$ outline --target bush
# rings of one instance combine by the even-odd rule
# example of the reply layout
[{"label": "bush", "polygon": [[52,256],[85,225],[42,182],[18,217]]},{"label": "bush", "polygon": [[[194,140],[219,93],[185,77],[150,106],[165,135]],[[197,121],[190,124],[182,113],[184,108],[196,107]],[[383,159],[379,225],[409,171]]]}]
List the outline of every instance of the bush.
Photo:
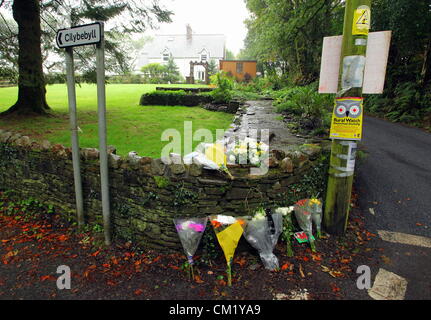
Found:
[{"label": "bush", "polygon": [[329,128],[330,124],[330,115],[332,111],[333,99],[332,95],[322,95],[318,93],[316,85],[312,84],[304,87],[292,87],[281,90],[274,93],[273,96],[275,98],[274,105],[276,106],[277,112],[285,113],[296,119],[299,123],[301,128],[309,130],[315,130],[319,128]]},{"label": "bush", "polygon": [[367,96],[365,100],[367,109],[370,113],[386,118],[391,121],[407,123],[421,126],[426,125],[426,118],[430,115],[431,107],[431,92],[415,82],[404,82],[398,84],[393,91],[387,90],[383,96],[379,96],[375,95],[371,96]]},{"label": "bush", "polygon": [[108,83],[115,84],[140,84],[144,83],[142,76],[137,74],[127,74],[123,75],[118,75],[107,77],[108,81]]},{"label": "bush", "polygon": [[211,93],[194,94],[188,94],[182,90],[177,91],[155,91],[142,95],[140,101],[140,105],[152,105],[175,106],[196,106],[205,103],[209,103],[213,101]]},{"label": "bush", "polygon": [[211,77],[211,83],[216,84],[217,88],[213,91],[210,94],[213,99],[213,103],[229,103],[233,98],[232,90],[234,86],[234,81],[225,71],[221,71]]}]

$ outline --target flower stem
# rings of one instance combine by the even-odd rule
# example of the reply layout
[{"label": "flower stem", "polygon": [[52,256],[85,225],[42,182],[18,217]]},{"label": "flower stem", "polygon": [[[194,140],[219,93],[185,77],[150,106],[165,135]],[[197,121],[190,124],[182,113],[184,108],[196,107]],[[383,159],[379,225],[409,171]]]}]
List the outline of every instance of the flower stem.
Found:
[{"label": "flower stem", "polygon": [[232,285],[232,277],[231,262],[229,262],[228,265],[227,270],[228,282],[228,286],[231,287]]}]

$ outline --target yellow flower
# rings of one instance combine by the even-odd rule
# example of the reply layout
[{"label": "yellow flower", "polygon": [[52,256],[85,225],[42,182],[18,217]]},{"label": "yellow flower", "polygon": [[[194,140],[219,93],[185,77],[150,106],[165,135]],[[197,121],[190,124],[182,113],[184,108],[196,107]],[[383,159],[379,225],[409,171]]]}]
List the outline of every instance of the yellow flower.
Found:
[{"label": "yellow flower", "polygon": [[310,200],[310,204],[322,205],[321,204],[321,202],[317,199],[313,199],[315,198],[311,199]]}]

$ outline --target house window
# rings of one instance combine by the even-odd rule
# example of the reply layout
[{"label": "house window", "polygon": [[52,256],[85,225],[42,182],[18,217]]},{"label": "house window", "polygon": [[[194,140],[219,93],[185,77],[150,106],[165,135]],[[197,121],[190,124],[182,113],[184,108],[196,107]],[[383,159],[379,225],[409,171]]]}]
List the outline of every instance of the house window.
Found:
[{"label": "house window", "polygon": [[243,72],[243,64],[242,62],[238,62],[236,65],[236,73],[238,74],[242,74]]},{"label": "house window", "polygon": [[164,62],[165,62],[169,61],[170,55],[169,53],[163,53],[163,58],[162,58]]},{"label": "house window", "polygon": [[206,62],[208,57],[207,58],[207,54],[202,54],[201,56],[201,60],[202,62]]}]

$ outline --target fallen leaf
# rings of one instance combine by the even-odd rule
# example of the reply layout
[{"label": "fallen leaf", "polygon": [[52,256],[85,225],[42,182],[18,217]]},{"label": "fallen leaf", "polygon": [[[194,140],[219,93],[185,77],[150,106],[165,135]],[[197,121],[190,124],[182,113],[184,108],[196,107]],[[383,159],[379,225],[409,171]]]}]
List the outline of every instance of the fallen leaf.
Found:
[{"label": "fallen leaf", "polygon": [[303,271],[302,265],[300,263],[299,270],[300,274],[302,278],[305,278],[305,275]]},{"label": "fallen leaf", "polygon": [[321,261],[322,259],[320,254],[313,254],[311,255],[313,260],[316,261]]},{"label": "fallen leaf", "polygon": [[345,259],[341,259],[340,262],[344,264],[347,264],[351,262],[353,260],[350,258],[343,258]]},{"label": "fallen leaf", "polygon": [[100,250],[98,250],[94,252],[91,254],[91,256],[96,257],[100,252]]},{"label": "fallen leaf", "polygon": [[143,292],[143,290],[142,289],[138,289],[134,291],[134,294],[138,296],[142,294]]},{"label": "fallen leaf", "polygon": [[204,283],[204,282],[199,275],[195,275],[194,279],[196,283]]},{"label": "fallen leaf", "polygon": [[107,284],[111,286],[116,286],[117,284],[115,281],[111,280],[107,280]]},{"label": "fallen leaf", "polygon": [[335,283],[330,283],[330,284],[332,291],[332,292],[337,293],[341,290],[341,289],[334,284]]},{"label": "fallen leaf", "polygon": [[66,241],[68,238],[66,235],[62,235],[58,237],[58,240],[62,242]]},{"label": "fallen leaf", "polygon": [[389,264],[391,264],[391,259],[388,257],[384,255],[381,256],[381,257],[384,263]]},{"label": "fallen leaf", "polygon": [[55,277],[51,275],[44,275],[46,276],[41,276],[40,279],[42,281],[49,280],[47,279],[54,280],[55,280]]},{"label": "fallen leaf", "polygon": [[290,264],[288,263],[284,264],[281,268],[281,270],[285,270],[289,268]]}]

